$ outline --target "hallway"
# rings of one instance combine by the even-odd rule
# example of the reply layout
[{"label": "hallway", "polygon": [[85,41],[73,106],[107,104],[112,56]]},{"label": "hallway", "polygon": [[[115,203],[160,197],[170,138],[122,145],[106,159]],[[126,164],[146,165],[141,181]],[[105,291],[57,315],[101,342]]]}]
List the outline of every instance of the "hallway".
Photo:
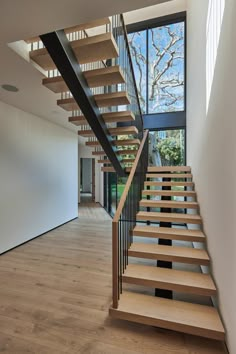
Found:
[{"label": "hallway", "polygon": [[111,217],[97,204],[81,204],[79,208],[79,218],[1,256],[0,263],[0,353],[24,354],[28,353],[47,354],[57,354],[66,353],[71,354],[82,353],[105,354],[175,354],[225,354],[224,346],[219,342],[127,322],[111,319],[108,315],[108,309],[111,303]]}]

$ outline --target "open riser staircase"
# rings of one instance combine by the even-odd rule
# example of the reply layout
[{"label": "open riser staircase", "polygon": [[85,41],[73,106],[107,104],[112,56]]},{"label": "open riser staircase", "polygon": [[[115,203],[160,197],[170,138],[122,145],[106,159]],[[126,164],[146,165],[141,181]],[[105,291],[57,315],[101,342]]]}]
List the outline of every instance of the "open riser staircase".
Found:
[{"label": "open riser staircase", "polygon": [[[200,270],[200,266],[210,266],[211,262],[209,255],[206,249],[206,237],[203,231],[203,227],[190,167],[184,166],[148,167],[147,172],[144,179],[140,181],[141,193],[134,194],[133,188],[137,187],[137,178],[139,173],[134,172],[139,159],[136,159],[113,221],[113,304],[110,309],[111,316],[121,319],[219,340],[225,340],[225,331],[218,310],[212,306],[199,304],[195,299],[208,297],[208,303],[210,298],[217,296],[217,290],[213,279],[210,273],[204,275]],[[175,294],[187,294],[191,298],[182,301],[174,299]],[[128,211],[130,203],[136,206],[136,213],[131,215]],[[197,248],[192,247],[194,242],[204,247]],[[194,265],[198,266],[196,270],[190,270]],[[139,157],[145,154],[138,151]]]},{"label": "open riser staircase", "polygon": [[[188,265],[209,266],[211,262],[206,246],[206,237],[203,231],[202,219],[190,167],[183,166],[171,167],[148,167],[148,131],[143,130],[142,117],[125,26],[122,15],[108,17],[28,40],[31,46],[30,59],[43,69],[45,74],[42,84],[57,95],[57,105],[69,113],[68,121],[78,127],[78,134],[86,139],[86,145],[93,149],[92,154],[97,158],[103,172],[116,172],[121,176],[129,174],[127,183],[112,223],[113,287],[113,303],[110,309],[111,316],[121,319],[224,341],[225,332],[218,310],[212,306],[202,305],[194,302],[175,300],[173,297],[175,293],[190,294],[195,296],[208,297],[217,296],[217,290],[211,275],[189,270]],[[193,248],[193,241],[202,244],[202,248]],[[181,269],[175,269],[173,264],[182,264]],[[149,295],[143,292],[140,288],[148,290]],[[192,246],[187,248],[186,243]]]},{"label": "open riser staircase", "polygon": [[[125,172],[130,172],[143,132],[141,114],[129,48],[126,30],[122,14],[109,17],[65,29],[64,31],[77,64],[80,68],[95,105],[99,110],[104,127],[104,131],[110,136],[109,140],[116,155],[123,169],[127,168]],[[69,113],[68,121],[78,127],[78,134],[87,139],[86,145],[94,149],[94,156],[100,156],[101,170],[105,172],[115,172],[116,168],[112,163],[101,145],[101,138],[98,139],[97,130],[90,127],[88,116],[82,113],[84,104],[82,100],[77,101],[68,87],[66,79],[51,53],[44,39],[45,35],[27,40],[31,45],[30,58],[45,71],[46,77],[42,80],[42,84],[51,91],[62,96],[57,101],[57,105]]]}]

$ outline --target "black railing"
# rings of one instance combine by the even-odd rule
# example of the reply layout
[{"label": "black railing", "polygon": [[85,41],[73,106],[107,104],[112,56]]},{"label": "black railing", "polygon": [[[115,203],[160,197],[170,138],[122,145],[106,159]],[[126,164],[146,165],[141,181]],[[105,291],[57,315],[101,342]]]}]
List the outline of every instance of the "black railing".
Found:
[{"label": "black railing", "polygon": [[122,292],[122,275],[128,263],[128,250],[132,242],[132,231],[136,223],[136,215],[139,209],[139,204],[141,197],[148,165],[148,131],[145,131],[144,135],[132,168],[128,178],[127,182],[112,223],[112,228],[113,272],[113,308],[117,308],[119,297]]},{"label": "black railing", "polygon": [[138,129],[139,133],[139,138],[142,139],[143,135],[143,123],[142,114],[136,82],[135,77],[130,50],[126,28],[124,21],[123,15],[116,15],[112,17],[111,27],[113,35],[118,47],[119,51],[119,56],[114,60],[117,65],[119,65],[122,71],[125,81],[123,85],[120,85],[120,90],[126,90],[130,99],[130,104],[129,108],[135,116],[135,124]]}]

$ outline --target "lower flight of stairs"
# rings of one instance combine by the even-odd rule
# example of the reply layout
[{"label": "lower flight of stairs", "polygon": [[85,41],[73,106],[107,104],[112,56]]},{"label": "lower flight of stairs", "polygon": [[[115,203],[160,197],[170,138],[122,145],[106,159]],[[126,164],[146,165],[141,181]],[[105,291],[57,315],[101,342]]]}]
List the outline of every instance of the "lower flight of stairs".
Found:
[{"label": "lower flight of stairs", "polygon": [[[189,270],[189,265],[210,266],[210,258],[204,246],[201,248],[187,247],[194,242],[205,244],[206,238],[201,228],[202,220],[200,215],[190,167],[149,167],[145,187],[150,189],[143,190],[143,198],[140,202],[140,208],[147,208],[147,211],[140,210],[137,214],[137,223],[132,232],[135,240],[128,249],[129,263],[122,276],[123,291],[118,302],[118,308],[110,307],[110,313],[112,317],[200,336],[218,340],[225,340],[225,331],[218,310],[214,307],[197,303],[193,300],[183,301],[154,296],[154,289],[189,295],[194,299],[198,296],[203,297],[217,296],[217,290],[211,275]],[[150,265],[147,260],[153,260],[161,262],[169,262],[170,268]],[[198,229],[180,228],[183,224],[187,225],[192,224],[199,225]],[[145,294],[140,290],[140,286],[153,291],[153,296]],[[181,270],[172,268],[173,262],[179,265],[182,264]],[[172,210],[182,208],[182,213],[172,212]],[[193,214],[189,213],[190,209],[196,210]],[[178,244],[172,246],[172,241]],[[153,239],[159,241],[154,244]],[[180,202],[179,197],[184,197]],[[150,200],[150,196],[156,198]],[[168,240],[169,244],[164,243]]]}]

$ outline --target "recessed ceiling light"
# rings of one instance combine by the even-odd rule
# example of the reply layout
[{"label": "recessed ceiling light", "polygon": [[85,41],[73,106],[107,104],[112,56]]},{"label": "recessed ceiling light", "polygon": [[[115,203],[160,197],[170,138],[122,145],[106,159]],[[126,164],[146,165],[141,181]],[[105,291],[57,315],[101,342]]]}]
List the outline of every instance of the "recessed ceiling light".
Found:
[{"label": "recessed ceiling light", "polygon": [[18,92],[19,90],[18,88],[12,85],[7,84],[3,84],[2,86],[1,84],[1,88],[7,91],[12,92]]}]

